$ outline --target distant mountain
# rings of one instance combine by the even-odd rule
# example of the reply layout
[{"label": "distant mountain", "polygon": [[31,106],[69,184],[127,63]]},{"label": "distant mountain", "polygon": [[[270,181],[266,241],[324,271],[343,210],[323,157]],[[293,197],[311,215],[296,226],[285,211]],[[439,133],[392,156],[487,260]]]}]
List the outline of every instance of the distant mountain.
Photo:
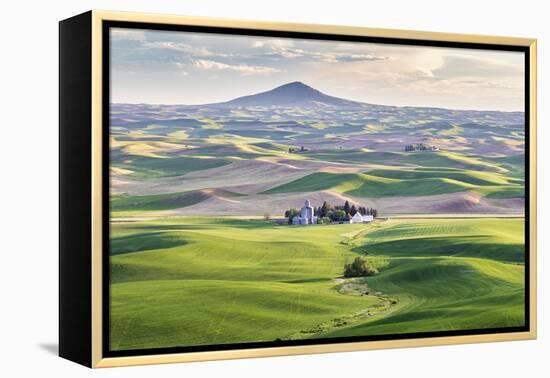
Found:
[{"label": "distant mountain", "polygon": [[327,95],[301,82],[296,81],[280,86],[268,91],[241,97],[225,102],[205,105],[207,106],[227,108],[250,107],[260,106],[263,107],[289,107],[312,108],[363,108],[366,104]]}]

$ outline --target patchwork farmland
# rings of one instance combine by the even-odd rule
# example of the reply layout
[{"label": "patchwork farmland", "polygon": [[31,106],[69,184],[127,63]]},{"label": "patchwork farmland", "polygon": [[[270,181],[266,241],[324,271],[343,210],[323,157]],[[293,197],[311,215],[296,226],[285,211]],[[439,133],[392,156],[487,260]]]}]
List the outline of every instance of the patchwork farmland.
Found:
[{"label": "patchwork farmland", "polygon": [[[317,338],[512,327],[524,325],[524,116],[522,112],[465,111],[430,108],[394,107],[359,103],[325,95],[301,83],[291,83],[273,90],[270,106],[254,96],[204,106],[111,104],[110,138],[111,157],[110,340],[112,350]],[[315,206],[345,203],[377,209],[378,217],[370,224],[289,225],[284,216],[286,209],[301,207],[307,198]],[[344,266],[358,257],[365,259],[378,273],[368,277],[344,277]],[[276,99],[291,96],[303,98],[300,106],[277,103]],[[405,151],[405,146],[418,143],[438,149]]]}]

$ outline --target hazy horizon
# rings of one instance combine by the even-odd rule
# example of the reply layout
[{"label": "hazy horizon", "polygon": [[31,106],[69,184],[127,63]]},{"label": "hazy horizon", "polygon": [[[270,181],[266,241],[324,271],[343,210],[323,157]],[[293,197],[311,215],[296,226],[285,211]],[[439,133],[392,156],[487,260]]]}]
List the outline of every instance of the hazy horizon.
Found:
[{"label": "hazy horizon", "polygon": [[[237,97],[233,97],[210,103],[191,104],[183,103],[166,103],[144,102],[111,102],[111,104],[116,105],[140,105],[163,106],[194,106],[209,105],[213,104],[226,102],[238,98],[243,96]],[[398,107],[412,107],[427,108],[442,109],[454,111],[477,111],[481,112],[488,111],[495,111],[502,112],[515,113],[519,112],[523,113],[525,111],[523,109],[519,110],[505,110],[483,109],[470,109],[456,108],[433,106],[425,106],[403,105],[397,105],[378,103],[367,103],[373,105],[389,106]],[[254,95],[269,91],[285,85],[290,84],[291,83],[283,83],[277,86],[259,92],[248,94],[250,95]],[[351,98],[341,98],[347,100],[361,102],[361,101]],[[301,82],[304,84],[316,89],[316,88],[306,83]],[[327,95],[331,95],[330,93],[326,93],[322,92]],[[249,95],[242,95],[247,96]]]},{"label": "hazy horizon", "polygon": [[291,82],[300,81],[328,95],[361,102],[381,105],[441,108],[457,110],[524,111],[524,53],[516,52],[430,47],[280,38],[114,28],[111,32],[111,103],[164,105],[198,105],[228,101],[238,97],[264,92]]}]

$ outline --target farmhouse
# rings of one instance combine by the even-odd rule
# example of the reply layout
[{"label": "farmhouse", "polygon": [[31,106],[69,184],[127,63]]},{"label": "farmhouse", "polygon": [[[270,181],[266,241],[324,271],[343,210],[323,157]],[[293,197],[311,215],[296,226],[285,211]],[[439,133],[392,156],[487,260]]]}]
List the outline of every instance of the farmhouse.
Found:
[{"label": "farmhouse", "polygon": [[353,216],[350,221],[350,223],[365,223],[372,222],[374,219],[373,215],[362,215],[358,212],[356,212]]},{"label": "farmhouse", "polygon": [[301,215],[297,216],[292,217],[292,224],[294,225],[307,224],[316,224],[317,222],[317,216],[314,215],[314,211],[309,200],[306,200],[304,205],[301,209],[299,214]]}]

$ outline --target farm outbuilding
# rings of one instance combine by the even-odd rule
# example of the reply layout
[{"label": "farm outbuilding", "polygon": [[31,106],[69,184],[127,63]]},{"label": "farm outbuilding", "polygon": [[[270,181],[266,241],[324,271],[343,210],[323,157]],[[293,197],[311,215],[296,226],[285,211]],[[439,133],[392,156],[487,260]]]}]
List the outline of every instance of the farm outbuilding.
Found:
[{"label": "farm outbuilding", "polygon": [[295,216],[292,220],[293,225],[302,224],[316,224],[317,222],[317,216],[314,215],[314,210],[309,200],[306,200],[304,206],[301,208],[299,216]]},{"label": "farm outbuilding", "polygon": [[350,223],[365,223],[372,222],[374,219],[375,218],[371,215],[361,215],[358,211],[351,219]]}]

